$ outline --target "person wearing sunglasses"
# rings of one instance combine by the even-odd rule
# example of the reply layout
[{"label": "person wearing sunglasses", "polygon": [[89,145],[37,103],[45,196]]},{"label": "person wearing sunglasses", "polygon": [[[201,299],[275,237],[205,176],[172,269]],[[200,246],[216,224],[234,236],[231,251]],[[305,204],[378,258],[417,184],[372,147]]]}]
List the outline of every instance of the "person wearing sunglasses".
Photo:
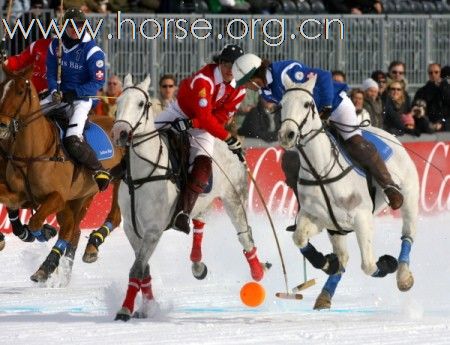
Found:
[{"label": "person wearing sunglasses", "polygon": [[[296,83],[304,83],[313,75],[318,76],[313,92],[313,98],[322,118],[335,122],[334,126],[344,141],[347,151],[356,162],[368,170],[383,189],[389,200],[389,205],[394,209],[400,208],[403,202],[403,196],[398,185],[395,184],[385,164],[374,145],[363,138],[356,113],[355,107],[345,92],[348,88],[346,84],[333,81],[331,72],[316,68],[312,68],[294,60],[278,61],[272,62],[252,54],[245,54],[237,59],[233,65],[233,74],[236,78],[237,84],[253,90],[259,90],[262,96],[268,101],[279,104],[286,91],[284,76]],[[285,171],[285,174],[298,174],[298,171]],[[299,159],[297,152],[290,159]],[[291,186],[297,193],[297,185]],[[293,151],[286,151],[290,155]],[[294,181],[298,178],[292,179],[286,179]]]},{"label": "person wearing sunglasses", "polygon": [[[387,84],[388,88],[390,84],[395,81],[395,82],[399,82],[402,84],[405,95],[405,96],[410,104],[411,102],[411,98],[408,93],[408,82],[405,75],[406,73],[406,66],[404,62],[395,60],[391,62],[388,68],[388,73]],[[388,92],[384,91],[384,95],[383,98],[385,99],[388,94]]]},{"label": "person wearing sunglasses", "polygon": [[[413,103],[417,109],[415,113],[420,114],[424,113],[422,117],[428,118],[431,123],[431,127],[437,130],[440,130],[442,126],[442,119],[445,117],[444,112],[443,99],[441,85],[441,66],[437,63],[432,63],[428,65],[428,73],[429,79],[425,85],[418,89],[414,97]],[[425,103],[421,106],[421,102]]]},{"label": "person wearing sunglasses", "polygon": [[[179,87],[176,99],[154,120],[157,129],[171,124],[173,129],[179,132],[188,132],[190,141],[189,162],[191,166],[186,185],[182,190],[176,206],[175,215],[171,225],[173,229],[188,233],[190,232],[190,216],[198,197],[206,187],[212,172],[212,158],[214,154],[214,148],[215,138],[225,141],[230,149],[241,161],[245,160],[241,144],[238,138],[232,135],[225,129],[225,125],[234,115],[245,96],[245,88],[236,86],[232,70],[233,62],[243,54],[242,47],[230,44],[225,46],[219,54],[213,57],[214,62],[206,65],[189,77],[181,81]],[[253,250],[247,254],[253,255]]]},{"label": "person wearing sunglasses", "polygon": [[102,91],[98,93],[99,98],[99,102],[95,107],[94,111],[96,115],[108,116],[114,119],[116,114],[117,106],[116,101],[122,92],[123,88],[121,79],[116,75],[112,75],[108,80],[106,86],[106,91]]},{"label": "person wearing sunglasses", "polygon": [[157,98],[152,99],[152,104],[153,112],[155,116],[159,115],[162,111],[166,109],[170,103],[176,99],[176,94],[177,88],[176,79],[174,75],[170,74],[164,74],[159,81],[159,94]]}]

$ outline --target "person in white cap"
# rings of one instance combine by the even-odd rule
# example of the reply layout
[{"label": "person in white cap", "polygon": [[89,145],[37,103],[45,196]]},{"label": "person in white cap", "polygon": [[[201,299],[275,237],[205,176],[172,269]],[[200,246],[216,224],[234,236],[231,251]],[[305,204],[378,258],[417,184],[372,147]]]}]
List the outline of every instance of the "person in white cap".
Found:
[{"label": "person in white cap", "polygon": [[383,128],[383,106],[381,98],[379,95],[379,87],[377,82],[371,78],[369,78],[363,81],[361,88],[364,93],[364,102],[363,106],[368,112],[370,116],[371,124],[373,127]]}]

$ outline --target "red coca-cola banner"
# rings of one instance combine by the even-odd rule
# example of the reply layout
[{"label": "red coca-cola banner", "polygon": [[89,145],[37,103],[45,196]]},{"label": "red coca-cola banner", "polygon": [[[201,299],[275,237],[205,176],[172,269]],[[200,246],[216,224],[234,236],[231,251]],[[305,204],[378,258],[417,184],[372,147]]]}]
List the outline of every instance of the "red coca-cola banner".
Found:
[{"label": "red coca-cola banner", "polygon": [[[419,203],[421,214],[428,215],[450,210],[450,160],[449,154],[450,142],[410,142],[404,144],[415,164],[419,173],[420,183],[420,196]],[[269,147],[265,148],[247,149],[247,160],[257,184],[261,191],[270,211],[275,214],[283,214],[287,216],[293,216],[297,210],[295,197],[284,182],[284,176],[280,165],[283,149],[279,147]],[[111,202],[111,189],[98,195],[92,204],[82,224],[82,228],[91,229],[100,226],[108,213]],[[258,212],[264,210],[254,185],[250,182],[249,189],[249,212]],[[10,231],[10,223],[8,219],[6,209],[0,204],[0,231],[6,232]],[[21,221],[26,222],[30,215],[30,211],[21,211]],[[54,217],[47,221],[55,223]]]}]

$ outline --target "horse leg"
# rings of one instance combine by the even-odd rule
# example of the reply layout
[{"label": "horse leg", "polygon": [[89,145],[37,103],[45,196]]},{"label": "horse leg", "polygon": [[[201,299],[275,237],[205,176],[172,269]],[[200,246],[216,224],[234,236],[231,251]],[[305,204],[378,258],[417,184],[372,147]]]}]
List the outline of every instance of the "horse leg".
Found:
[{"label": "horse leg", "polygon": [[118,203],[118,193],[120,184],[120,180],[113,180],[112,199],[110,211],[107,216],[105,221],[101,227],[91,232],[83,257],[83,261],[87,263],[95,262],[98,258],[98,254],[99,246],[104,243],[107,236],[116,228],[120,225],[121,220],[121,216],[120,209]]},{"label": "horse leg", "polygon": [[346,245],[346,240],[345,236],[335,233],[329,232],[329,237],[333,247],[333,252],[337,255],[339,262],[341,266],[338,272],[329,276],[320,293],[315,302],[314,309],[316,310],[329,309],[331,306],[331,301],[334,295],[336,289],[342,277],[342,275],[345,271],[345,268],[349,258]]},{"label": "horse leg", "polygon": [[412,198],[407,194],[405,194],[404,202],[401,209],[403,221],[401,242],[401,248],[398,260],[399,264],[397,272],[397,285],[399,290],[404,292],[410,290],[414,283],[414,278],[412,273],[409,268],[411,247],[414,241],[416,234],[416,223],[418,212],[418,204],[416,198]]},{"label": "horse leg", "polygon": [[45,282],[59,265],[61,256],[65,253],[68,248],[73,235],[74,225],[74,215],[69,203],[66,203],[63,210],[57,213],[57,219],[60,225],[60,230],[58,238],[50,253],[40,267],[37,272],[32,275],[30,279],[36,282]]},{"label": "horse leg", "polygon": [[309,242],[309,239],[320,232],[321,228],[310,218],[310,216],[301,210],[298,215],[297,228],[293,235],[293,241],[300,250],[300,251],[305,257],[315,268],[323,270],[326,273],[330,275],[338,273],[339,268],[339,261],[336,254],[332,253],[325,256],[320,252],[318,252],[314,246]]},{"label": "horse leg", "polygon": [[206,277],[208,272],[207,267],[202,261],[202,248],[203,230],[205,223],[197,217],[198,218],[193,219],[193,223],[194,227],[193,232],[193,242],[191,251],[190,255],[190,259],[192,263],[192,267],[191,267],[193,275],[196,279],[201,280]]},{"label": "horse leg", "polygon": [[151,283],[151,278],[149,266],[147,263],[144,273],[144,277],[141,282],[140,287],[141,292],[142,296],[141,304],[139,308],[133,315],[134,318],[146,318],[154,316],[159,310],[159,305],[154,299]]},{"label": "horse leg", "polygon": [[30,218],[28,226],[30,230],[34,237],[41,241],[45,241],[44,229],[43,225],[46,219],[50,214],[55,213],[59,211],[64,208],[65,202],[59,192],[52,192],[42,201],[40,206],[35,214]]},{"label": "horse leg", "polygon": [[[158,229],[157,231],[148,230],[142,241],[137,244],[133,245],[133,249],[135,250],[136,258],[131,269],[130,269],[128,286],[125,298],[121,308],[116,315],[115,321],[116,320],[128,321],[133,313],[137,293],[141,290],[144,281],[144,290],[147,294],[147,297],[153,299],[153,293],[150,297],[149,290],[145,288],[150,282],[150,276],[149,269],[147,275],[146,267],[148,266],[148,262],[162,235],[163,231]],[[131,244],[134,241],[130,241]]]},{"label": "horse leg", "polygon": [[368,275],[380,278],[396,271],[398,266],[397,261],[395,258],[389,255],[382,255],[376,263],[373,252],[373,232],[372,215],[370,214],[362,213],[355,217],[355,232],[360,250],[362,263],[361,266],[362,270]]},{"label": "horse leg", "polygon": [[48,224],[44,224],[42,230],[36,233],[37,237],[34,236],[29,229],[28,225],[22,223],[19,214],[19,209],[15,209],[7,208],[8,216],[13,230],[13,234],[23,241],[26,242],[33,242],[36,238],[40,242],[46,242],[50,239],[56,236],[57,232],[56,228]]},{"label": "horse leg", "polygon": [[246,205],[245,200],[246,196],[236,195],[236,192],[232,192],[232,197],[226,197],[222,198],[223,204],[227,213],[229,216],[237,232],[238,238],[243,248],[243,253],[249,264],[252,278],[256,281],[262,280],[264,276],[264,270],[270,267],[269,265],[265,265],[260,262],[257,256],[257,249],[255,246],[252,234],[252,230],[247,221],[247,217],[243,205]]}]

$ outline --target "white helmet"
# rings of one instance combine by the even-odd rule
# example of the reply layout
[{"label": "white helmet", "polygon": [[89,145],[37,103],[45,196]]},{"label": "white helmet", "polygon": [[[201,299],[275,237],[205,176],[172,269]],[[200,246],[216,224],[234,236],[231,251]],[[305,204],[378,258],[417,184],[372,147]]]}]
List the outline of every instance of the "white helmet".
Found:
[{"label": "white helmet", "polygon": [[254,74],[257,69],[261,66],[262,59],[255,55],[248,53],[250,54],[245,54],[236,59],[232,67],[232,72],[234,77],[236,81],[236,86],[241,86],[250,80],[250,79]]}]

